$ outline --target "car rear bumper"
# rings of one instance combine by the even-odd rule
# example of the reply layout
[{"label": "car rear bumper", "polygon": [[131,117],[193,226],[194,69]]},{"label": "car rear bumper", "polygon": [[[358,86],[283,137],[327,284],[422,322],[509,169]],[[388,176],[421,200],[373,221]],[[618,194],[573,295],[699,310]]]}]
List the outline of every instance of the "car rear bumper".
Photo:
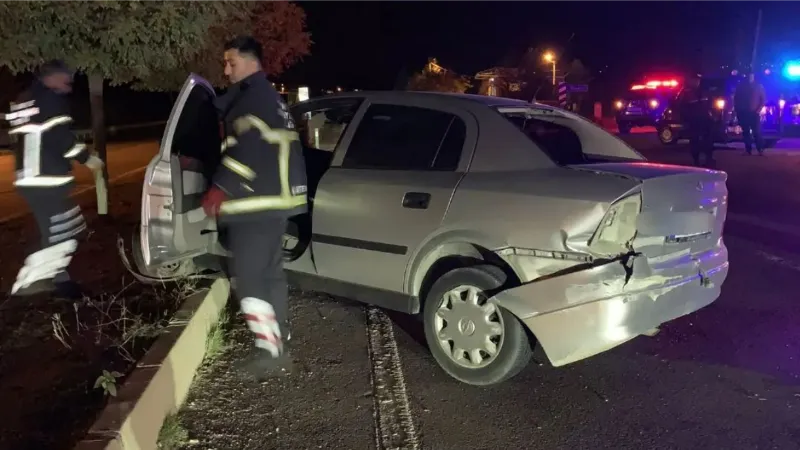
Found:
[{"label": "car rear bumper", "polygon": [[[737,127],[727,126],[723,132],[725,137],[725,142],[737,142],[743,140],[743,136],[740,129],[735,128]],[[761,132],[762,136],[762,139],[778,139],[781,137],[781,133],[777,129],[769,128],[762,128]]]},{"label": "car rear bumper", "polygon": [[651,116],[647,115],[640,115],[634,114],[630,115],[619,113],[617,113],[615,117],[617,124],[624,123],[629,124],[633,126],[654,126],[657,120]]},{"label": "car rear bumper", "polygon": [[721,240],[718,247],[697,255],[678,256],[672,261],[651,263],[643,256],[633,256],[629,280],[624,282],[629,273],[621,260],[526,284],[497,294],[493,299],[517,316],[535,336],[554,366],[560,366],[581,360],[608,350],[672,320],[703,308],[718,298],[729,269],[728,252]]}]

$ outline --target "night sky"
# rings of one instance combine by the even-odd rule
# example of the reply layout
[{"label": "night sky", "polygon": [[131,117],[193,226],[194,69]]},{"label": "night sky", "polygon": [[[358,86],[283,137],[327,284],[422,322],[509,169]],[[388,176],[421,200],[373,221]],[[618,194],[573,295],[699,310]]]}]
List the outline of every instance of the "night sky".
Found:
[{"label": "night sky", "polygon": [[704,70],[740,60],[749,61],[758,7],[764,10],[760,50],[764,58],[783,57],[788,53],[800,53],[799,2],[421,2],[332,2],[299,2],[307,14],[307,24],[314,42],[310,56],[282,76],[281,81],[321,88],[336,85],[351,89],[391,89],[402,70],[413,72],[422,68],[428,57],[436,57],[443,66],[468,75],[519,57],[526,48],[547,45],[557,45],[595,71],[607,66],[606,75],[627,80],[640,76],[643,71],[666,70]]}]

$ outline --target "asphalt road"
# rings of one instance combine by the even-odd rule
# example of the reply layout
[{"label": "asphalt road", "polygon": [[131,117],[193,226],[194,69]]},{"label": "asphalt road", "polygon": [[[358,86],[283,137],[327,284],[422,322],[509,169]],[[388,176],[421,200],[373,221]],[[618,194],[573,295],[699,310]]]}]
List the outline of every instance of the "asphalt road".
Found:
[{"label": "asphalt road", "polygon": [[[229,367],[250,342],[240,325],[235,334],[236,349],[202,374],[203,381],[193,392],[183,416],[192,438],[185,448],[218,449],[383,448],[448,450],[481,449],[681,449],[800,449],[800,240],[800,157],[800,141],[793,141],[763,157],[744,155],[740,147],[718,150],[718,168],[729,172],[730,210],[725,232],[732,267],[721,297],[709,307],[664,326],[656,337],[641,337],[611,351],[562,368],[552,368],[541,355],[523,373],[502,385],[480,389],[456,382],[439,369],[423,344],[420,326],[406,317],[392,315],[393,323],[379,313],[367,314],[362,306],[313,294],[296,293],[292,305],[294,321],[293,354],[300,369],[285,379],[259,384],[242,384]],[[653,134],[636,134],[625,139],[654,161],[687,164],[691,159],[685,146],[661,147]]]},{"label": "asphalt road", "polygon": [[[157,143],[153,141],[146,141],[142,142],[110,143],[107,150],[109,179],[112,184],[125,178],[140,175],[145,167],[157,152]],[[29,209],[23,200],[14,192],[13,181],[15,176],[14,157],[11,153],[0,154],[0,223],[28,213]],[[76,165],[74,172],[76,179],[76,192],[94,189],[94,179],[90,171],[82,166]]]}]

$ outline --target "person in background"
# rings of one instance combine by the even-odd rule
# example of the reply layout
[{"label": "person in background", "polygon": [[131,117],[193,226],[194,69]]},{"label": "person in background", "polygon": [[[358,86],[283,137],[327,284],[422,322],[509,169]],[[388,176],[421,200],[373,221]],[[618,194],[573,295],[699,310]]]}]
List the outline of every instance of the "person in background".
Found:
[{"label": "person in background", "polygon": [[701,155],[705,160],[704,165],[713,166],[715,162],[713,157],[714,145],[714,123],[712,115],[712,107],[709,94],[701,89],[701,80],[698,75],[687,80],[685,90],[685,99],[681,104],[684,110],[680,112],[685,119],[687,135],[690,141],[690,149],[694,164],[698,166],[702,166]]},{"label": "person in background", "polygon": [[224,53],[225,73],[231,84],[225,95],[219,98],[216,105],[222,116],[224,133],[222,160],[212,179],[212,186],[204,196],[203,207],[207,215],[216,217],[225,245],[232,254],[231,270],[242,312],[249,328],[254,333],[255,345],[253,353],[239,366],[259,379],[291,370],[291,363],[285,344],[288,339],[288,286],[283,267],[283,252],[282,237],[286,230],[288,218],[307,212],[307,187],[305,163],[298,134],[287,107],[262,70],[262,47],[253,37],[243,36],[227,42]]},{"label": "person in background", "polygon": [[762,85],[756,81],[753,72],[747,76],[749,77],[736,87],[734,98],[734,107],[738,122],[741,127],[745,146],[745,150],[748,155],[752,153],[752,149],[754,141],[756,149],[759,155],[763,155],[764,147],[761,129],[761,121],[760,112],[765,105],[766,99],[765,91]]},{"label": "person in background", "polygon": [[41,246],[39,250],[29,255],[17,276],[11,292],[11,296],[25,296],[45,292],[55,292],[58,296],[74,299],[80,298],[82,294],[80,287],[70,279],[66,270],[77,247],[77,236],[87,228],[79,207],[71,200],[70,193],[75,184],[71,166],[72,160],[83,164],[95,172],[103,168],[103,161],[90,154],[84,144],[77,141],[70,127],[72,120],[65,95],[71,92],[73,73],[63,61],[51,61],[42,65],[34,82],[10,108],[10,112],[6,116],[10,126],[9,135],[15,137],[16,178],[14,184],[17,191],[26,201],[34,215],[41,236]]}]

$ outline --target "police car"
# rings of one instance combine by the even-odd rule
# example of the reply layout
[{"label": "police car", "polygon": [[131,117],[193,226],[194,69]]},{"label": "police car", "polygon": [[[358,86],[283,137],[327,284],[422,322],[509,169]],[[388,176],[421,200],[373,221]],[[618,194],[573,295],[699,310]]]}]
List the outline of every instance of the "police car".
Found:
[{"label": "police car", "polygon": [[615,101],[615,116],[620,134],[628,134],[635,127],[657,127],[666,109],[679,90],[680,84],[676,78],[664,79],[650,80],[643,83],[633,85],[625,96]]}]

